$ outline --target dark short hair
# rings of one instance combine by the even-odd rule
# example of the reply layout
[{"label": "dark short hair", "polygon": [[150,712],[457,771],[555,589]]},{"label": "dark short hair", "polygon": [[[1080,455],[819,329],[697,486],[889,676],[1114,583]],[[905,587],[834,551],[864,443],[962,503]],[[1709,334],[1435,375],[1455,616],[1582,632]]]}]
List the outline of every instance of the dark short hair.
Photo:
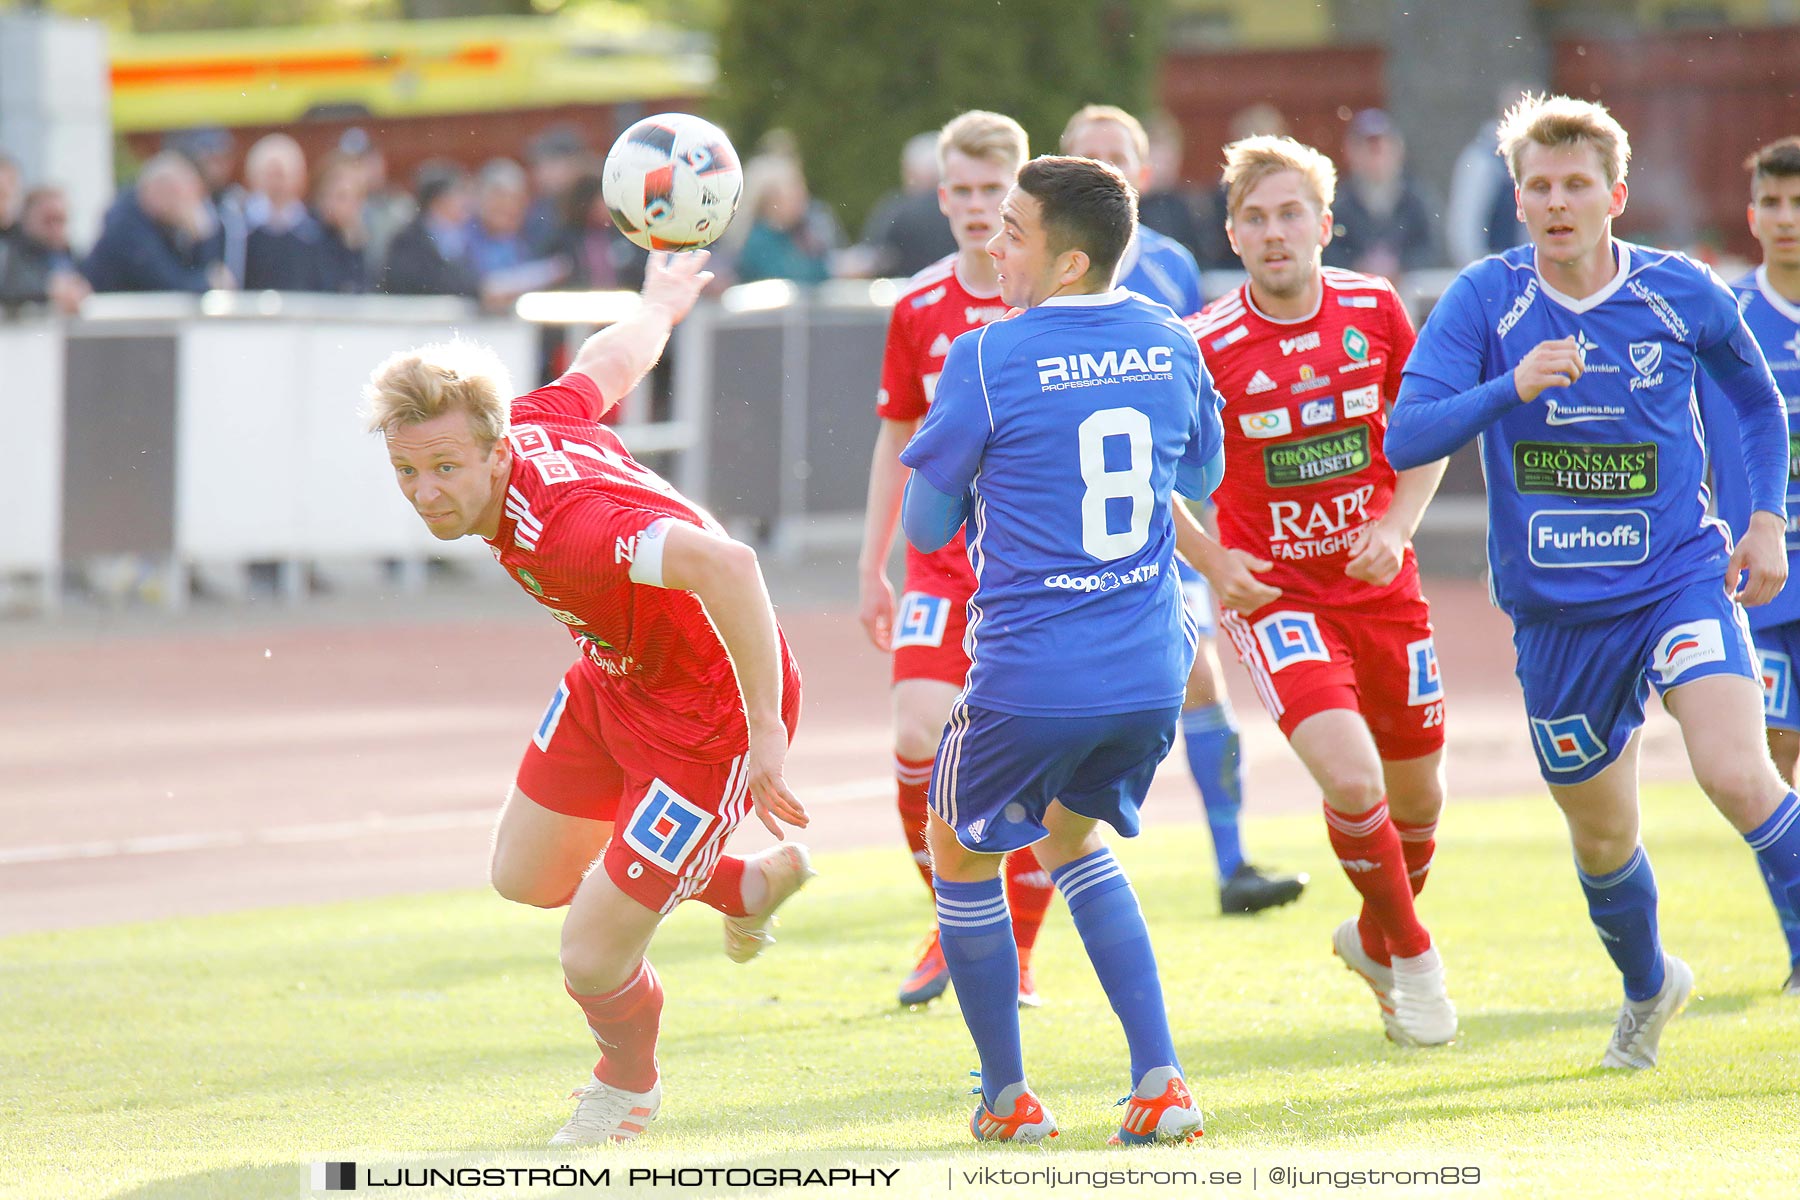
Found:
[{"label": "dark short hair", "polygon": [[1763,177],[1785,178],[1800,176],[1800,136],[1790,136],[1761,147],[1746,159],[1744,165],[1751,173],[1752,193]]},{"label": "dark short hair", "polygon": [[1075,248],[1086,252],[1090,261],[1089,276],[1100,271],[1109,281],[1134,233],[1137,219],[1137,194],[1135,188],[1113,166],[1087,158],[1044,155],[1027,162],[1019,172],[1017,187],[1038,201],[1049,247],[1056,255]]},{"label": "dark short hair", "polygon": [[458,164],[449,160],[439,158],[428,160],[420,165],[415,174],[415,193],[420,212],[427,210],[446,192],[466,184],[468,173]]}]

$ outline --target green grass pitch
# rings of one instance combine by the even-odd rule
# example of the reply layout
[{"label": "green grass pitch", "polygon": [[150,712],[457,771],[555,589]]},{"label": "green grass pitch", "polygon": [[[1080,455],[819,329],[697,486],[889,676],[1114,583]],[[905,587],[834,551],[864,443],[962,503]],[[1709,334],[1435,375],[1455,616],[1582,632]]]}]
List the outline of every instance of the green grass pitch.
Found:
[{"label": "green grass pitch", "polygon": [[[1298,905],[1253,919],[1219,917],[1205,828],[1161,829],[1119,848],[1152,925],[1176,1037],[1208,1130],[1195,1146],[1105,1152],[1127,1082],[1122,1038],[1059,903],[1035,959],[1046,1008],[1021,1014],[1029,1075],[1064,1131],[1048,1150],[972,1146],[967,1129],[974,1052],[952,1001],[903,1012],[891,1000],[930,910],[900,848],[821,856],[821,876],[789,907],[777,946],[744,968],[723,958],[716,915],[688,904],[669,921],[653,953],[668,993],[662,1044],[664,1111],[637,1147],[583,1152],[582,1164],[775,1161],[786,1154],[917,1151],[903,1194],[1008,1195],[958,1182],[957,1171],[988,1167],[1257,1169],[1264,1182],[1166,1195],[1789,1196],[1800,1194],[1800,1001],[1776,994],[1787,969],[1779,933],[1751,853],[1692,788],[1655,788],[1646,795],[1645,838],[1659,874],[1665,944],[1696,968],[1697,998],[1665,1035],[1662,1068],[1633,1075],[1595,1070],[1619,1000],[1617,977],[1586,919],[1560,818],[1547,798],[1450,806],[1422,912],[1444,952],[1463,1030],[1453,1048],[1412,1052],[1386,1044],[1367,988],[1329,956],[1329,932],[1354,906],[1316,816],[1250,819],[1245,836],[1256,861],[1309,870],[1315,882]],[[476,891],[11,938],[0,949],[0,1197],[301,1197],[310,1161],[536,1149],[567,1118],[566,1094],[593,1061],[578,1011],[562,993],[555,956],[558,918]],[[1480,1188],[1272,1189],[1265,1178],[1273,1165],[1310,1169],[1480,1167]],[[1017,1195],[1086,1195],[1034,1186]]]}]

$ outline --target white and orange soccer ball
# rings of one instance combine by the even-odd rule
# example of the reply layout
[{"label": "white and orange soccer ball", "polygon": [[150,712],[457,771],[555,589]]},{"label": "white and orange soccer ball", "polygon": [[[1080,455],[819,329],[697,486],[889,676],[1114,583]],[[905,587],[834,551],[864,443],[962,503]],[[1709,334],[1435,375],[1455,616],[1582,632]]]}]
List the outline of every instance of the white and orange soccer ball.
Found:
[{"label": "white and orange soccer ball", "polygon": [[609,152],[602,173],[602,193],[614,223],[628,239],[647,250],[676,251],[705,247],[723,234],[737,208],[743,191],[743,174],[738,156],[725,134],[709,122],[687,113],[664,113],[637,121],[620,136]]}]

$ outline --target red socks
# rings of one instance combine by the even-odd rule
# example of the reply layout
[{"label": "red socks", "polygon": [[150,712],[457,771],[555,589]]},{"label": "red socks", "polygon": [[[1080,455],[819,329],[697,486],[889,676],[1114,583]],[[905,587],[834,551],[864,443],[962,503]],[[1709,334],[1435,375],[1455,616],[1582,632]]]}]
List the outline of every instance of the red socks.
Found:
[{"label": "red socks", "polygon": [[1039,931],[1055,895],[1055,887],[1048,872],[1041,867],[1033,851],[1028,847],[1010,853],[1004,863],[1006,903],[1011,914],[1015,941],[1021,964],[1027,963]]},{"label": "red socks", "polygon": [[646,958],[632,979],[615,991],[599,996],[582,996],[564,984],[571,997],[580,1005],[603,1054],[593,1072],[600,1082],[632,1092],[647,1092],[658,1079],[655,1050],[663,1004],[663,990],[657,975]]},{"label": "red socks", "polygon": [[710,880],[693,898],[713,908],[726,916],[737,917],[747,916],[748,912],[743,899],[742,889],[745,867],[745,858],[722,854]]},{"label": "red socks", "polygon": [[899,814],[904,834],[916,866],[929,892],[932,888],[932,879],[926,840],[927,808],[927,795],[934,759],[914,761],[896,756],[895,763]]},{"label": "red socks", "polygon": [[[1434,857],[1436,821],[1422,825],[1410,825],[1394,820],[1394,827],[1399,835],[1412,892],[1415,897],[1422,891]],[[1359,917],[1358,929],[1365,953],[1382,965],[1391,965],[1391,957],[1387,949],[1385,939],[1370,907],[1366,902]]]},{"label": "red socks", "polygon": [[1399,834],[1389,817],[1385,799],[1363,814],[1341,813],[1325,803],[1324,812],[1330,841],[1350,881],[1364,899],[1366,917],[1371,917],[1384,941],[1383,961],[1392,953],[1411,958],[1431,948],[1430,936],[1418,921],[1413,906],[1414,889],[1408,877],[1408,860]]}]

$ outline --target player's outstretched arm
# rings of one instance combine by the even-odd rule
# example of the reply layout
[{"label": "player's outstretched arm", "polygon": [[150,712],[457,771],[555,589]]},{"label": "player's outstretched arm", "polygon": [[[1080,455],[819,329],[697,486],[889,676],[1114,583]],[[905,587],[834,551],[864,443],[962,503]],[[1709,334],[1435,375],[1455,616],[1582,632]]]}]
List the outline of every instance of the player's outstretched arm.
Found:
[{"label": "player's outstretched arm", "polygon": [[858,562],[859,590],[859,618],[872,643],[885,653],[892,649],[892,628],[897,601],[885,569],[899,517],[908,470],[898,458],[920,423],[917,419],[908,420],[883,419],[872,456],[861,551]]},{"label": "player's outstretched arm", "polygon": [[630,392],[659,359],[672,330],[687,315],[706,286],[713,280],[713,274],[704,269],[709,256],[706,250],[678,254],[651,253],[636,313],[595,333],[584,342],[569,370],[585,374],[595,383],[607,410]]},{"label": "player's outstretched arm", "polygon": [[804,828],[808,823],[807,812],[785,783],[783,774],[789,736],[782,718],[782,666],[779,635],[773,609],[754,549],[683,522],[671,521],[666,526],[661,564],[661,585],[693,592],[700,600],[724,644],[735,670],[748,721],[748,783],[759,819],[776,837],[784,837],[781,823]]}]

